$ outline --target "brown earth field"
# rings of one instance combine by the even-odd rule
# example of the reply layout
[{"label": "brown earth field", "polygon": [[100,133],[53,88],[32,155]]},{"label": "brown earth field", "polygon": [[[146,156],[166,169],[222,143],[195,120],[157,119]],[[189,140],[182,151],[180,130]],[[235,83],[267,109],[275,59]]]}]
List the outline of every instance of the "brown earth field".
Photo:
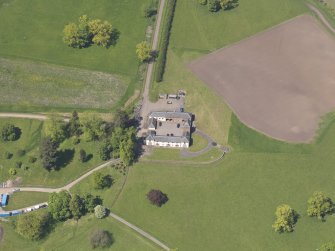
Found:
[{"label": "brown earth field", "polygon": [[255,129],[273,138],[291,142],[310,142],[315,136],[321,117],[335,109],[335,38],[313,17],[309,15],[303,15],[235,44],[221,49],[192,62],[189,66],[193,73],[212,88],[225,99],[242,122]]}]

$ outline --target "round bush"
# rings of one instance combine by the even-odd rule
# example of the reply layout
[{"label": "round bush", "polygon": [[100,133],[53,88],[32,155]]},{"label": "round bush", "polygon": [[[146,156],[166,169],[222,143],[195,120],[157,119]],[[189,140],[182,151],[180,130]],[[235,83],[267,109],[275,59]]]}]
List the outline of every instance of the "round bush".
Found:
[{"label": "round bush", "polygon": [[162,192],[163,191],[152,189],[152,191],[151,189],[147,195],[148,200],[153,204],[159,207],[160,207],[168,201],[168,199],[167,195]]},{"label": "round bush", "polygon": [[20,157],[24,156],[26,152],[25,150],[21,149],[20,148],[17,152],[17,156]]},{"label": "round bush", "polygon": [[111,234],[107,231],[98,229],[99,230],[94,230],[91,234],[90,238],[90,242],[93,249],[96,248],[104,248],[108,247],[113,243],[113,239]]},{"label": "round bush", "polygon": [[7,123],[7,124],[4,125],[1,131],[1,136],[2,140],[7,141],[13,141],[17,140],[20,136],[20,129],[16,127],[12,124]]},{"label": "round bush", "polygon": [[100,219],[104,218],[107,214],[107,212],[106,208],[101,205],[97,205],[94,209],[94,211],[96,218]]}]

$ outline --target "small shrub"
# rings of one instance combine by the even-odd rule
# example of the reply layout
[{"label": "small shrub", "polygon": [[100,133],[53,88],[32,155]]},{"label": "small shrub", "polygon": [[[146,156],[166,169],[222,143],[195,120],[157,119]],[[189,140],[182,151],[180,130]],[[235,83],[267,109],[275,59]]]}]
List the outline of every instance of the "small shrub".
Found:
[{"label": "small shrub", "polygon": [[7,151],[6,151],[4,155],[5,159],[11,159],[13,155],[13,154]]},{"label": "small shrub", "polygon": [[203,5],[207,5],[207,0],[199,0],[199,4]]},{"label": "small shrub", "polygon": [[16,176],[17,172],[14,168],[10,168],[8,172],[10,176],[11,175],[14,176],[15,174]]},{"label": "small shrub", "polygon": [[37,158],[33,156],[29,156],[28,161],[30,163],[35,163],[37,160]]},{"label": "small shrub", "polygon": [[162,192],[163,191],[152,189],[152,191],[151,189],[147,195],[148,200],[153,204],[159,207],[160,207],[168,201],[168,199],[167,195]]},{"label": "small shrub", "polygon": [[19,149],[17,152],[17,156],[20,157],[24,156],[26,153],[26,151],[22,149]]},{"label": "small shrub", "polygon": [[23,164],[22,169],[26,171],[29,170],[29,166]]},{"label": "small shrub", "polygon": [[87,158],[87,155],[85,150],[81,149],[79,153],[79,159],[82,163],[86,162]]},{"label": "small shrub", "polygon": [[103,230],[95,230],[91,233],[90,240],[91,246],[93,249],[98,248],[105,248],[111,246],[112,242],[113,244],[113,239],[111,234],[107,231]]},{"label": "small shrub", "polygon": [[22,167],[22,163],[23,162],[19,161],[17,162],[16,163],[16,168],[21,168]]},{"label": "small shrub", "polygon": [[80,138],[76,137],[74,137],[73,140],[73,144],[76,145],[80,143]]},{"label": "small shrub", "polygon": [[94,209],[94,213],[96,217],[96,218],[101,219],[105,217],[106,217],[107,213],[107,212],[106,208],[101,205],[97,205]]}]

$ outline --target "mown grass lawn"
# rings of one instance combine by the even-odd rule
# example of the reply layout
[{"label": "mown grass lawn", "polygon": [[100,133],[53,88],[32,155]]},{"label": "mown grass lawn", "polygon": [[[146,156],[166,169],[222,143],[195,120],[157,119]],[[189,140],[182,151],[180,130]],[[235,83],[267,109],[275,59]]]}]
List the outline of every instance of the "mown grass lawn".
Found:
[{"label": "mown grass lawn", "polygon": [[51,234],[41,241],[33,242],[25,240],[13,230],[12,226],[8,223],[0,223],[0,226],[4,228],[4,240],[0,244],[0,250],[27,251],[45,250],[66,251],[82,250],[84,251],[92,250],[90,245],[89,238],[91,231],[98,228],[99,229],[107,230],[112,234],[114,241],[111,247],[103,250],[118,251],[122,251],[126,250],[133,251],[158,251],[159,249],[151,243],[120,223],[109,217],[105,219],[99,220],[92,215],[84,217],[77,222],[73,220],[70,220],[64,223],[59,223],[52,232]]},{"label": "mown grass lawn", "polygon": [[[5,35],[0,37],[0,85],[1,89],[0,100],[0,110],[7,111],[44,111],[53,109],[66,112],[72,108],[93,109],[108,109],[123,106],[126,101],[141,87],[138,83],[137,75],[139,63],[135,51],[136,44],[144,40],[148,21],[143,15],[143,10],[152,0],[125,1],[113,0],[86,1],[66,0],[51,1],[39,0],[25,1],[15,0],[2,0],[0,4],[0,33]],[[64,26],[71,22],[77,22],[79,17],[85,14],[94,19],[108,20],[119,31],[120,35],[116,45],[107,49],[98,47],[94,45],[84,49],[77,49],[71,48],[64,44],[62,39]],[[4,62],[5,59],[11,59],[10,65]],[[57,65],[74,67],[70,68],[57,67]],[[42,66],[36,62],[43,62]],[[89,72],[85,70],[92,70],[96,72]],[[105,73],[114,74],[112,76]]]},{"label": "mown grass lawn", "polygon": [[[79,3],[75,0],[46,1],[42,0],[23,1],[17,0],[0,1],[0,33],[7,35],[0,38],[0,55],[34,59],[55,64],[66,65],[95,70],[133,76],[136,74],[137,66],[137,62],[135,51],[135,45],[144,38],[147,22],[142,13],[142,9],[144,5],[150,2],[150,0],[130,1],[107,0],[91,1],[83,1]],[[90,18],[96,18],[109,21],[120,33],[120,37],[115,47],[107,49],[94,46],[84,49],[74,49],[65,45],[62,40],[62,33],[64,26],[70,22],[77,22],[78,18],[83,14],[87,14]]]},{"label": "mown grass lawn", "polygon": [[[16,141],[8,142],[0,141],[0,172],[1,182],[11,179],[13,180],[19,177],[22,178],[21,185],[26,186],[56,187],[60,187],[70,182],[89,170],[95,167],[102,162],[97,154],[99,142],[88,142],[82,141],[76,145],[73,144],[73,138],[67,139],[60,145],[59,150],[60,161],[59,162],[59,170],[50,172],[43,168],[39,158],[39,146],[43,131],[43,122],[37,120],[23,119],[6,119],[2,118],[0,121],[0,128],[2,128],[5,123],[11,123],[20,128],[22,132],[20,138]],[[86,153],[90,155],[90,159],[86,163],[81,163],[79,159],[79,153],[80,149],[84,149]],[[14,168],[18,173],[14,176],[9,175],[8,171],[10,168]],[[24,156],[20,157],[16,152],[20,149],[27,151]],[[5,152],[10,152],[13,156],[9,159],[5,159]],[[34,163],[29,163],[29,157],[36,157],[37,161]],[[16,168],[16,162],[22,162],[22,168]],[[24,166],[28,166],[28,170],[24,170]]]},{"label": "mown grass lawn", "polygon": [[44,202],[48,201],[48,197],[49,195],[48,193],[36,192],[15,192],[9,196],[8,205],[4,208],[6,211],[15,210],[35,205]]},{"label": "mown grass lawn", "polygon": [[[191,166],[171,164],[159,164],[143,162],[136,165],[131,169],[126,186],[121,196],[112,210],[131,222],[152,233],[172,247],[177,247],[181,250],[270,250],[277,251],[315,250],[323,243],[334,240],[335,222],[334,216],[328,216],[325,222],[321,222],[316,219],[308,217],[306,211],[307,200],[313,192],[319,190],[324,192],[335,200],[333,184],[335,156],[333,152],[335,145],[335,119],[330,122],[316,142],[310,145],[292,145],[270,139],[246,127],[233,116],[229,139],[233,149],[231,153],[227,154],[221,162],[210,165],[195,165]],[[271,226],[274,220],[274,213],[277,206],[282,203],[286,203],[292,206],[300,215],[295,232],[288,234],[279,234],[274,232]],[[145,194],[154,187],[161,190],[168,195],[169,201],[160,208],[153,206],[147,201]]]},{"label": "mown grass lawn", "polygon": [[110,208],[116,200],[121,190],[125,180],[126,176],[126,169],[121,169],[116,170],[115,167],[110,166],[100,171],[104,175],[110,175],[113,181],[111,187],[102,189],[94,189],[94,183],[93,174],[85,179],[73,187],[70,192],[73,194],[78,194],[82,196],[88,193],[90,193],[95,196],[99,196],[103,201],[103,205]]},{"label": "mown grass lawn", "polygon": [[210,13],[207,8],[200,5],[197,0],[190,0],[188,1],[178,1],[174,18],[169,47],[166,71],[164,77],[164,82],[158,84],[153,82],[151,93],[151,100],[157,99],[158,93],[174,93],[181,89],[186,90],[187,94],[186,101],[186,110],[195,113],[197,126],[210,135],[220,144],[227,144],[230,126],[231,110],[218,95],[199,80],[188,70],[187,65],[193,60],[220,48],[248,37],[307,11],[307,9],[302,0],[298,0],[294,1],[288,0],[279,1],[275,0],[239,0],[240,6],[230,11],[214,13]]},{"label": "mown grass lawn", "polygon": [[189,149],[189,151],[195,152],[199,151],[203,149],[208,145],[208,141],[204,138],[201,136],[197,134],[193,133],[192,136],[192,143]]}]

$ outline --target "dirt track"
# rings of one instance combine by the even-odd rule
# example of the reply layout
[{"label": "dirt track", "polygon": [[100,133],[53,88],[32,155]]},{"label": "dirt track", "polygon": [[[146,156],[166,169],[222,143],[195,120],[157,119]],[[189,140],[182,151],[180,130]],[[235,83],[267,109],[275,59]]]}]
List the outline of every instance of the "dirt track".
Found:
[{"label": "dirt track", "polygon": [[307,142],[313,139],[321,116],[335,109],[335,39],[312,16],[304,15],[291,20],[260,34],[208,55],[191,63],[190,68],[197,76],[221,95],[244,123],[274,138],[292,142]]}]

